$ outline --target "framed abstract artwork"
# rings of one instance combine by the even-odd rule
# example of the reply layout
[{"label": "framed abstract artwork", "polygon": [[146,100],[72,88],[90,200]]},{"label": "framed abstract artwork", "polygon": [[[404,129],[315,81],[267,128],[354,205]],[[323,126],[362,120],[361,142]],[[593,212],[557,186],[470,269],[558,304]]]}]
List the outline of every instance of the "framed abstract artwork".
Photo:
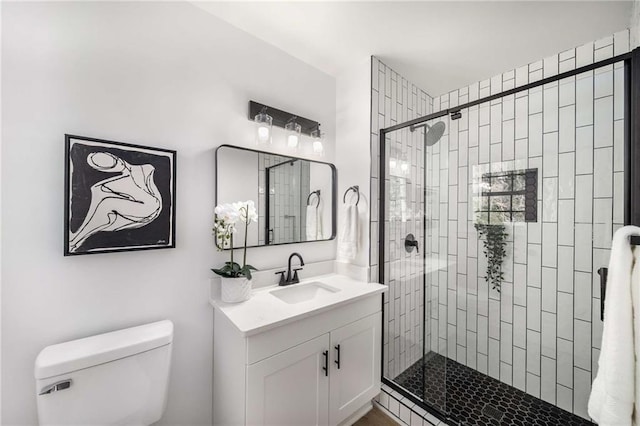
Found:
[{"label": "framed abstract artwork", "polygon": [[71,135],[65,135],[65,229],[64,256],[123,251],[166,248],[175,248],[176,155],[175,151]]}]

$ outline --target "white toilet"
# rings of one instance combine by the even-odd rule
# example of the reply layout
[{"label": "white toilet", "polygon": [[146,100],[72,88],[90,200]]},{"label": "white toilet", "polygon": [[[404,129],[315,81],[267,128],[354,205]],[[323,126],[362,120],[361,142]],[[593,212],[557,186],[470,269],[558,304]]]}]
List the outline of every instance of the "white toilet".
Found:
[{"label": "white toilet", "polygon": [[36,359],[35,372],[39,424],[52,426],[71,425],[93,426],[102,425],[149,425],[159,420],[165,410],[172,350],[173,323],[168,320],[158,322],[49,346],[42,350]]}]

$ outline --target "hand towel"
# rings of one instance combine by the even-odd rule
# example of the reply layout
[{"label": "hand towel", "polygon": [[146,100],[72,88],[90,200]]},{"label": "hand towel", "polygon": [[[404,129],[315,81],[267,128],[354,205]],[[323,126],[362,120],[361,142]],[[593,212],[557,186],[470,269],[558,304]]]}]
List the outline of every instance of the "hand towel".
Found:
[{"label": "hand towel", "polygon": [[318,234],[317,225],[318,225],[317,220],[317,209],[315,205],[307,205],[306,212],[306,241],[313,241],[317,240],[317,232]]},{"label": "hand towel", "polygon": [[343,221],[339,237],[337,252],[337,257],[339,261],[346,262],[350,262],[356,259],[358,239],[358,210],[356,205],[346,204],[343,207]]},{"label": "hand towel", "polygon": [[324,239],[323,232],[323,204],[321,200],[319,200],[318,205],[316,209],[316,240],[322,240]]},{"label": "hand towel", "polygon": [[[618,230],[613,237],[608,273],[605,303],[605,313],[600,357],[598,363],[598,372],[593,384],[588,406],[589,415],[601,426],[630,426],[635,423],[633,417],[636,396],[637,376],[635,361],[635,352],[638,342],[634,342],[634,336],[640,324],[634,323],[633,305],[638,305],[633,299],[632,284],[632,273],[634,266],[634,256],[629,240],[630,235],[640,235],[640,228],[633,226],[627,226]],[[634,279],[639,279],[640,271],[635,270]]]}]

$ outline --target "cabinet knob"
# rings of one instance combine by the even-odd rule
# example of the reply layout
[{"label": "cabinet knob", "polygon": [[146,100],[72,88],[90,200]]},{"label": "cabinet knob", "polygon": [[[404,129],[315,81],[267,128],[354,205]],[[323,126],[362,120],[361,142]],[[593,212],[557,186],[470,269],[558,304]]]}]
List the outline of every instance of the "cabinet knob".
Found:
[{"label": "cabinet knob", "polygon": [[337,369],[340,369],[340,344],[339,344],[334,347],[337,352],[336,355],[336,360],[334,361],[337,366]]}]

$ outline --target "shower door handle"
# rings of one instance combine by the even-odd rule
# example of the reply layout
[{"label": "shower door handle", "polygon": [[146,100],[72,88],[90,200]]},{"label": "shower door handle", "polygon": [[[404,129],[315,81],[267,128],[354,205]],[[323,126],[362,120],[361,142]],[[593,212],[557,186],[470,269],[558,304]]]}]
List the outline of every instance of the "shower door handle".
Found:
[{"label": "shower door handle", "polygon": [[597,272],[600,276],[600,288],[601,294],[600,292],[601,317],[601,321],[604,321],[604,316],[605,302],[607,279],[608,272],[608,268],[602,267],[597,270]]},{"label": "shower door handle", "polygon": [[418,242],[415,238],[413,234],[409,233],[405,238],[405,244],[404,242],[405,249],[408,253],[412,252],[414,247],[416,249],[417,253],[419,253],[419,249]]}]

